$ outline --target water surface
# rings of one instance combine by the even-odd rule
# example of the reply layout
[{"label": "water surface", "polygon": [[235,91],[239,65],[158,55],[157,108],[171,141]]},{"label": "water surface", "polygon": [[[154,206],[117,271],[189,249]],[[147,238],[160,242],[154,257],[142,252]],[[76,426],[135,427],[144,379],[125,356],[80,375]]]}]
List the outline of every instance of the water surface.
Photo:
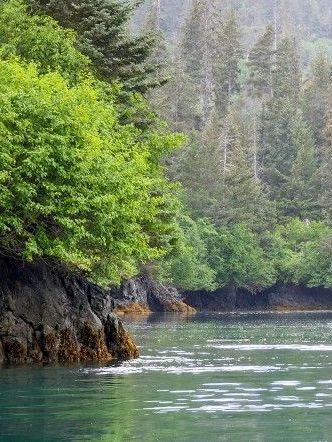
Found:
[{"label": "water surface", "polygon": [[141,359],[109,367],[91,366],[28,368],[13,368],[0,370],[0,441],[7,441],[157,441],[332,441],[332,313],[203,315],[187,319],[176,316],[153,316],[147,319],[126,322],[140,347]]}]

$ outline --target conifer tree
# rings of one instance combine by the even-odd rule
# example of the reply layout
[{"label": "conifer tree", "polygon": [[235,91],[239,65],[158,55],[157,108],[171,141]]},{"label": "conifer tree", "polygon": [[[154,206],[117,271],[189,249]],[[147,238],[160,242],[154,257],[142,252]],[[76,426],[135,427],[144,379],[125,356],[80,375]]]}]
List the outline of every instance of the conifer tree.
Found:
[{"label": "conifer tree", "polygon": [[239,76],[240,72],[240,63],[242,56],[242,51],[240,39],[241,37],[239,25],[235,12],[231,11],[222,25],[216,30],[215,49],[215,56],[213,70],[214,71],[215,97],[216,108],[221,116],[225,115],[231,102],[232,96],[240,90]]},{"label": "conifer tree", "polygon": [[330,222],[332,222],[332,157],[332,92],[330,91],[328,99],[328,106],[326,118],[326,124],[324,133],[325,139],[324,148],[322,154],[322,161],[320,171],[322,189],[321,202],[324,212],[328,217]]},{"label": "conifer tree", "polygon": [[278,46],[276,54],[275,67],[273,75],[273,96],[263,108],[261,123],[261,160],[263,171],[263,180],[269,186],[273,199],[277,200],[282,199],[282,190],[288,181],[295,160],[297,156],[297,147],[294,142],[293,133],[293,121],[296,116],[299,104],[300,84],[300,73],[299,60],[295,40],[289,37],[285,37]]},{"label": "conifer tree", "polygon": [[243,222],[253,229],[258,230],[272,223],[274,216],[273,206],[268,200],[267,195],[261,182],[256,175],[252,166],[250,146],[248,135],[250,132],[247,119],[240,107],[243,104],[240,102],[232,107],[226,119],[224,131],[225,142],[224,146],[223,169],[222,195],[219,202],[220,206],[219,215],[221,224],[234,224]]},{"label": "conifer tree", "polygon": [[213,109],[214,94],[213,75],[213,66],[212,62],[213,56],[213,34],[215,15],[215,2],[206,0],[194,0],[191,10],[186,20],[182,33],[180,56],[184,67],[184,71],[190,79],[196,91],[196,98],[199,103],[199,112],[195,120],[195,129],[203,129],[209,118]]},{"label": "conifer tree", "polygon": [[311,220],[320,216],[319,203],[318,205],[319,193],[319,189],[317,175],[318,168],[316,151],[313,138],[310,130],[303,119],[302,111],[298,111],[292,122],[292,141],[296,152],[296,157],[290,173],[289,179],[285,182],[283,199],[280,202],[281,209],[284,215],[290,217],[297,217],[303,220],[307,219]]},{"label": "conifer tree", "polygon": [[276,52],[275,66],[273,78],[273,91],[275,99],[289,99],[295,103],[298,103],[299,98],[301,82],[300,63],[297,45],[295,39],[287,36],[281,40]]},{"label": "conifer tree", "polygon": [[55,18],[63,27],[75,30],[78,35],[77,48],[91,59],[95,70],[99,77],[107,81],[120,80],[128,91],[136,91],[144,93],[150,88],[159,84],[153,75],[155,68],[146,62],[153,48],[153,36],[147,34],[136,37],[129,36],[127,29],[129,21],[135,6],[126,1],[112,0],[79,0],[75,2],[68,0],[29,0],[34,11],[41,11]]},{"label": "conifer tree", "polygon": [[[155,41],[154,48],[147,60],[148,64],[154,66],[155,72],[155,80],[159,82],[161,87],[168,83],[172,75],[172,71],[170,67],[171,61],[167,43],[161,29],[161,5],[160,1],[154,1],[151,5],[150,13],[148,14],[144,29],[153,35],[154,35]],[[169,88],[158,87],[160,88],[154,88],[148,91],[146,95],[153,109],[162,117],[167,117],[167,111],[169,107],[169,98],[167,94]]]},{"label": "conifer tree", "polygon": [[319,156],[321,159],[321,150],[324,144],[324,129],[327,110],[328,93],[332,83],[332,65],[326,54],[321,51],[316,55],[312,65],[310,79],[305,85],[303,96],[303,107],[306,120],[312,129],[316,143],[319,149]]},{"label": "conifer tree", "polygon": [[261,142],[260,159],[262,166],[262,174],[263,180],[269,187],[274,199],[280,198],[280,190],[287,180],[290,175],[291,170],[297,154],[292,137],[292,120],[296,114],[297,108],[289,98],[283,99],[273,99],[263,109],[261,125]]},{"label": "conifer tree", "polygon": [[248,85],[249,93],[254,97],[261,98],[267,95],[273,96],[272,80],[274,60],[274,30],[272,26],[268,25],[265,30],[264,34],[260,37],[249,54],[249,58],[247,64],[249,72]]}]

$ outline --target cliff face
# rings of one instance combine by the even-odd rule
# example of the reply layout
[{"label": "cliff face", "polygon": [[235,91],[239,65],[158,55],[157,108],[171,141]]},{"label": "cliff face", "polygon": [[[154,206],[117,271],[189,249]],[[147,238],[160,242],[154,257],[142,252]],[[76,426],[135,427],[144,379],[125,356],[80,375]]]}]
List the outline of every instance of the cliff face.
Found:
[{"label": "cliff face", "polygon": [[0,364],[54,363],[83,362],[91,361],[107,362],[113,359],[126,359],[138,356],[138,350],[131,338],[124,330],[121,323],[112,312],[114,305],[110,292],[92,284],[82,278],[60,271],[55,271],[44,263],[29,264],[11,259],[0,259]]},{"label": "cliff face", "polygon": [[200,291],[183,293],[183,301],[199,311],[229,312],[234,311],[279,311],[312,310],[332,310],[332,289],[318,288],[309,288],[304,286],[286,285],[277,285],[265,290],[258,290],[253,293],[245,289],[220,289],[213,292]]},{"label": "cliff face", "polygon": [[112,295],[115,305],[115,312],[118,314],[148,314],[154,312],[168,312],[186,314],[193,314],[197,311],[192,307],[184,303],[179,292],[173,287],[161,284],[153,280],[148,273],[143,273],[135,278],[125,281],[119,289],[112,289]]}]

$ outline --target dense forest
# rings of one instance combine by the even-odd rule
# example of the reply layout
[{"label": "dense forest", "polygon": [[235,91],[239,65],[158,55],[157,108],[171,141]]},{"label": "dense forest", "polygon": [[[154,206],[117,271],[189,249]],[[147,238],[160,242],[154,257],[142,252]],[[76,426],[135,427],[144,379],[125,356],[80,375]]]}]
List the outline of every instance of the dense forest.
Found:
[{"label": "dense forest", "polygon": [[80,0],[75,3],[68,0],[7,0],[0,3],[0,254],[32,261],[41,259],[82,272],[99,283],[110,285],[137,274],[143,266],[158,278],[184,289],[210,289],[227,286],[244,286],[253,290],[279,282],[291,282],[314,286],[332,287],[332,7],[327,0],[286,1],[280,0],[261,0],[256,2],[232,0],[158,0],[142,2]]}]

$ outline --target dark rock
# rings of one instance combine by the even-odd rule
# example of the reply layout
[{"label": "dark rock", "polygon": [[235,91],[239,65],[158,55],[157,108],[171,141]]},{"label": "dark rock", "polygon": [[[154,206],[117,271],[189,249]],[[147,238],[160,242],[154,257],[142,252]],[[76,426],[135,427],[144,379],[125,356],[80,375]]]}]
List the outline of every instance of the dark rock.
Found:
[{"label": "dark rock", "polygon": [[311,288],[303,286],[287,285],[277,285],[268,289],[260,289],[251,290],[243,288],[236,289],[230,288],[219,289],[213,292],[202,291],[186,292],[182,294],[184,302],[199,311],[229,312],[234,311],[283,311],[306,310],[328,310],[332,309],[332,289],[318,288]]},{"label": "dark rock", "polygon": [[332,310],[332,289],[320,288],[312,288],[296,285],[278,285],[265,291],[264,294],[267,297],[269,306],[273,310]]},{"label": "dark rock", "polygon": [[137,348],[112,312],[114,305],[110,291],[104,290],[82,278],[59,269],[54,269],[43,262],[30,264],[12,259],[0,259],[0,363],[23,364],[41,362],[58,363],[86,361],[107,362],[115,358],[129,358],[138,356]]},{"label": "dark rock", "polygon": [[125,281],[119,289],[113,289],[112,294],[115,304],[115,312],[118,314],[147,314],[153,312],[176,312],[184,314],[195,314],[196,310],[184,303],[179,292],[176,288],[159,283],[153,280],[147,271],[138,276],[138,277]]}]

